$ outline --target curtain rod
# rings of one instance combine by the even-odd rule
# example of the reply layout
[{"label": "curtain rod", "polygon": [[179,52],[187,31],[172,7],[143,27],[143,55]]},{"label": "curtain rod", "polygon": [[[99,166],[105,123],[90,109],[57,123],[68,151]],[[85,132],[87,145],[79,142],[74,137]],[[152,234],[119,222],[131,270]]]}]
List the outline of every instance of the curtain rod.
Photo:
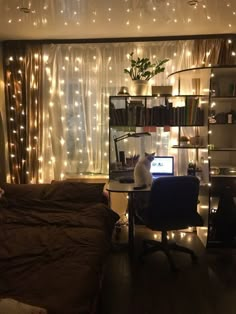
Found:
[{"label": "curtain rod", "polygon": [[183,40],[206,39],[223,39],[231,37],[231,39],[236,38],[236,34],[234,33],[226,33],[224,34],[213,34],[191,35],[168,36],[137,37],[132,37],[110,38],[92,38],[70,39],[28,39],[26,40],[22,39],[6,40],[1,42],[4,43],[11,42],[15,42],[38,43],[43,43],[47,44],[50,43],[86,43],[106,43],[129,42],[137,42],[160,41],[172,41]]}]

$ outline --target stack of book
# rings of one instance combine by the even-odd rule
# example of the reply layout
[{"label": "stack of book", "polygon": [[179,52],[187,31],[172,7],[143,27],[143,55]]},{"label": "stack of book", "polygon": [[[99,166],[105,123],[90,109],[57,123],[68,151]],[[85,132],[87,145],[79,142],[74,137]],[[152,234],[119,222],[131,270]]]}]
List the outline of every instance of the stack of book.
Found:
[{"label": "stack of book", "polygon": [[204,111],[199,106],[199,99],[196,97],[187,97],[186,101],[184,106],[173,106],[173,103],[168,102],[164,105],[159,105],[145,108],[144,104],[139,101],[133,101],[128,104],[127,108],[122,108],[116,109],[113,105],[110,109],[110,121],[111,125],[144,126],[163,126],[167,125],[172,126],[183,126],[200,125],[204,125]]}]

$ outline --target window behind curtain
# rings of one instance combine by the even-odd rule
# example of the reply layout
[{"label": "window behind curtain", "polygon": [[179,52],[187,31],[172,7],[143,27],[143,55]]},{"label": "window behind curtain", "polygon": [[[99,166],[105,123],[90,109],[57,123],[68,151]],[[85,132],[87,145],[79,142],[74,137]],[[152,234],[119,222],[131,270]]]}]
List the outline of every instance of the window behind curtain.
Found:
[{"label": "window behind curtain", "polygon": [[[173,71],[179,64],[183,58],[183,43],[177,42],[156,42],[154,43],[129,43],[97,44],[47,45],[43,46],[44,60],[44,86],[43,93],[44,115],[43,127],[44,131],[43,144],[43,159],[44,181],[48,181],[75,175],[96,174],[108,174],[109,145],[108,141],[109,125],[108,115],[109,111],[109,96],[117,94],[121,86],[127,86],[132,93],[131,80],[123,71],[129,65],[128,56],[133,50],[137,56],[148,56],[153,60],[167,58],[171,59],[166,67],[166,72],[160,74],[151,81],[151,85],[168,85],[167,74]],[[149,148],[150,152],[156,150],[156,141],[152,141]],[[162,138],[166,141],[166,137]]]}]

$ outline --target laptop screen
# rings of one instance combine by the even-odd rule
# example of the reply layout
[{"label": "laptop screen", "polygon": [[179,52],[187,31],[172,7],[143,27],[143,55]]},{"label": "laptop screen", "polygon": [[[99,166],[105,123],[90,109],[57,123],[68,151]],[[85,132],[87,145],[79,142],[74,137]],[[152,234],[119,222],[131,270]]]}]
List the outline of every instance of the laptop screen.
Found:
[{"label": "laptop screen", "polygon": [[150,170],[151,174],[155,176],[168,175],[174,175],[174,157],[172,156],[156,156],[152,162],[151,161],[151,166]]}]

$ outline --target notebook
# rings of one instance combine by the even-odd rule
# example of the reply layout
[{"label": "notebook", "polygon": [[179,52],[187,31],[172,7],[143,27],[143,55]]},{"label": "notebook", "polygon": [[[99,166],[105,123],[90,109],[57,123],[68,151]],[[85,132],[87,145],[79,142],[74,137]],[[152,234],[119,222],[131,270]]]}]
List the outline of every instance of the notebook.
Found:
[{"label": "notebook", "polygon": [[155,179],[161,176],[173,176],[174,174],[174,157],[172,156],[155,156],[153,161],[151,162],[151,166],[150,171],[152,175],[153,179]]}]

